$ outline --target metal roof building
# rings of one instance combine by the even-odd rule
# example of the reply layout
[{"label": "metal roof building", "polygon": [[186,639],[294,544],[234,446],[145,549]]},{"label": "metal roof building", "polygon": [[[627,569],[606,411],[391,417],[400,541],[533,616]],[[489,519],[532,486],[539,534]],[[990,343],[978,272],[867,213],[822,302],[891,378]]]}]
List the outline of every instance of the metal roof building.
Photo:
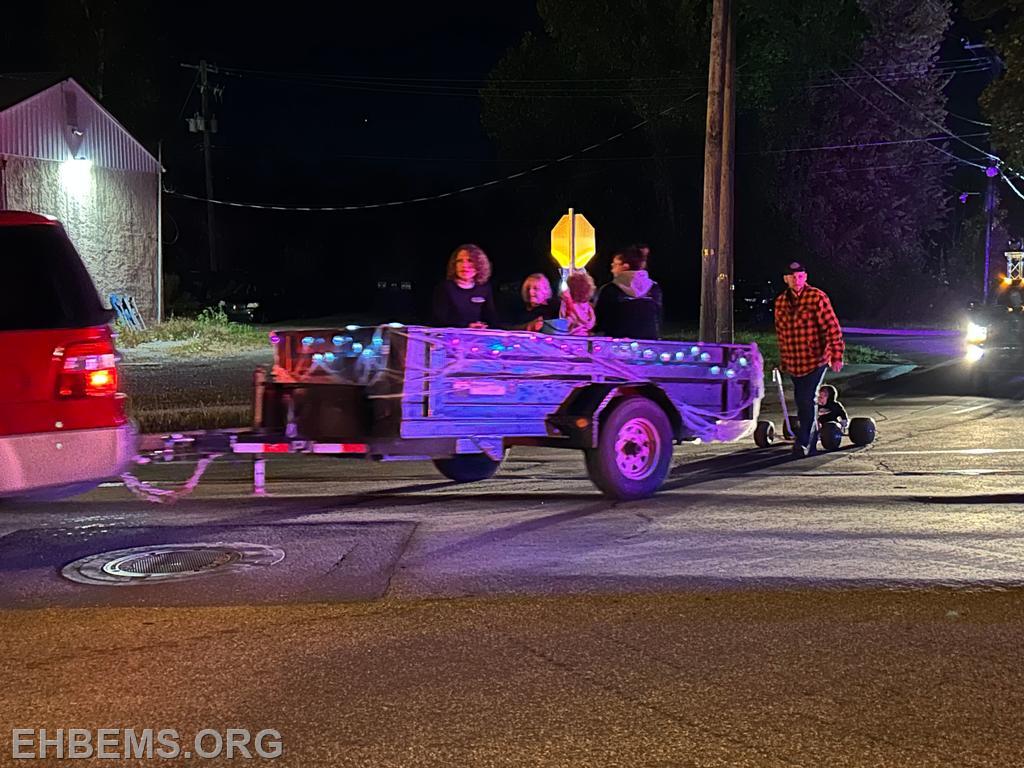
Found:
[{"label": "metal roof building", "polygon": [[131,294],[145,319],[159,319],[161,286],[160,243],[160,164],[93,96],[74,80],[42,75],[0,75],[0,209],[23,210],[53,215],[63,222],[104,298],[113,293]]}]

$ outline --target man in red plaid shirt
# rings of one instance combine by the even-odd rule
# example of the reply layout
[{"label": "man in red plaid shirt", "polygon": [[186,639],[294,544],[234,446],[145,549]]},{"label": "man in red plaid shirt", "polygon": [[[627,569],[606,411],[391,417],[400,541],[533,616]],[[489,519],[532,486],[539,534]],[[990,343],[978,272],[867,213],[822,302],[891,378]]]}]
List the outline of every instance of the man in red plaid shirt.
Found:
[{"label": "man in red plaid shirt", "polygon": [[807,284],[807,273],[803,265],[794,261],[789,264],[784,275],[787,289],[777,297],[774,307],[774,316],[780,354],[780,367],[783,372],[789,374],[793,382],[799,422],[794,449],[795,455],[804,456],[815,452],[817,440],[816,398],[828,367],[837,373],[842,369],[845,346],[841,328],[828,296],[821,290]]}]

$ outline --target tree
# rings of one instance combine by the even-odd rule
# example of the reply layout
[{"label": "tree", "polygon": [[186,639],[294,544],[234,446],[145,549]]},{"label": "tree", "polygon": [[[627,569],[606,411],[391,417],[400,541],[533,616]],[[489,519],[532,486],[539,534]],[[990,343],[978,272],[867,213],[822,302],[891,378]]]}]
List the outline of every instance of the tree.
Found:
[{"label": "tree", "polygon": [[831,277],[847,311],[876,312],[892,294],[892,286],[912,276],[916,281],[932,273],[932,243],[944,226],[953,194],[943,185],[955,161],[943,151],[943,142],[921,141],[936,135],[946,116],[942,79],[936,67],[940,46],[950,22],[950,0],[860,0],[870,28],[853,71],[836,72],[834,86],[821,93],[812,109],[819,127],[804,135],[804,140],[826,147],[850,147],[788,155],[782,164],[792,172],[783,204],[797,223],[808,252]]},{"label": "tree", "polygon": [[[674,254],[657,262],[688,286],[699,269],[699,213],[706,99],[710,4],[704,0],[636,0],[615,4],[599,0],[538,0],[538,11],[544,23],[544,32],[529,35],[498,64],[483,92],[483,123],[506,157],[522,161],[561,157],[570,151],[597,145],[548,173],[547,186],[530,200],[548,199],[548,211],[568,197],[602,209],[597,221],[603,242],[638,236],[654,241],[660,254]],[[737,271],[749,273],[764,269],[764,241],[786,226],[772,200],[778,184],[778,170],[768,156],[750,154],[786,145],[787,138],[803,129],[812,132],[808,87],[858,48],[865,22],[855,0],[737,0],[738,56],[737,84],[739,201]]]},{"label": "tree", "polygon": [[161,33],[161,25],[153,0],[57,0],[46,4],[48,16],[44,46],[46,66],[76,78],[88,89],[122,122],[145,141],[153,142],[159,131],[157,74]]},{"label": "tree", "polygon": [[1005,73],[986,88],[980,100],[985,114],[992,123],[991,139],[996,151],[1009,163],[1017,169],[1024,169],[1024,2],[1020,0],[973,0],[967,4],[967,13],[987,26],[990,45],[1001,58]]}]

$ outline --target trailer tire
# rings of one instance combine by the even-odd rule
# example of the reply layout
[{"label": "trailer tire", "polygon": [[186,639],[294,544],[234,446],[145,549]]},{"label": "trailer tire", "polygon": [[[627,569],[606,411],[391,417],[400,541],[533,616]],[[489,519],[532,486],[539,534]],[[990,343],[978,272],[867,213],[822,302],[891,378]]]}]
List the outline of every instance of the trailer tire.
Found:
[{"label": "trailer tire", "polygon": [[848,433],[852,442],[858,446],[865,446],[874,442],[876,434],[876,424],[873,418],[865,417],[856,417],[851,420],[848,429]]},{"label": "trailer tire", "polygon": [[774,423],[768,420],[763,420],[758,422],[754,434],[754,441],[757,446],[763,448],[769,447],[775,442],[776,434]]},{"label": "trailer tire", "polygon": [[597,447],[585,450],[585,462],[590,479],[605,495],[618,500],[642,499],[653,495],[663,483],[668,473],[672,457],[673,434],[668,417],[656,403],[645,397],[634,396],[622,399],[602,415]]},{"label": "trailer tire", "polygon": [[433,463],[440,473],[449,479],[457,483],[463,483],[480,481],[492,477],[499,469],[501,462],[492,460],[486,453],[473,453],[471,454],[460,454],[446,458],[439,458],[433,459]]}]

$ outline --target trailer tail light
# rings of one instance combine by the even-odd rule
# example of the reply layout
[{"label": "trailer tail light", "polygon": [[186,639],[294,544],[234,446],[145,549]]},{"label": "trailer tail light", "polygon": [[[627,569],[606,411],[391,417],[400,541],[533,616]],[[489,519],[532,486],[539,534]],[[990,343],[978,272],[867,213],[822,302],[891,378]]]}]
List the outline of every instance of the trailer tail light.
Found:
[{"label": "trailer tail light", "polygon": [[63,352],[63,364],[58,379],[57,393],[60,398],[77,398],[109,396],[116,394],[118,388],[117,359],[113,344],[110,340],[99,340],[68,345]]}]

